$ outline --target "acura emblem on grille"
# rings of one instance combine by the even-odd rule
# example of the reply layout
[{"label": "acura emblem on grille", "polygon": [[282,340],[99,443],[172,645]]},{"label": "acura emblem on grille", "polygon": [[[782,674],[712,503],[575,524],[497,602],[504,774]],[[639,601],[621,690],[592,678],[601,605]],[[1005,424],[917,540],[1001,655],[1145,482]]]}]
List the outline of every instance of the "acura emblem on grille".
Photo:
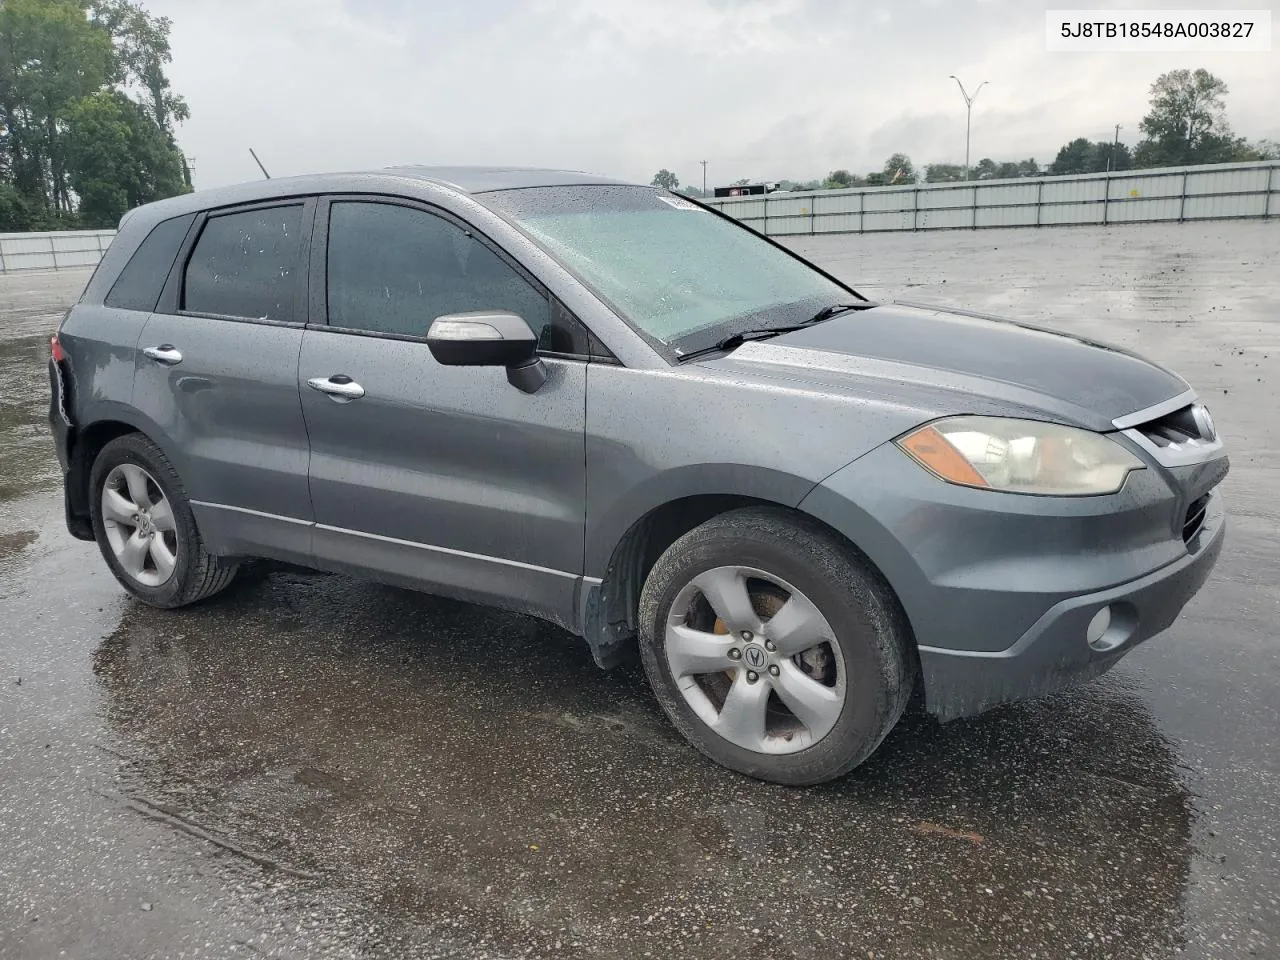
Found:
[{"label": "acura emblem on grille", "polygon": [[1212,418],[1206,407],[1202,403],[1197,403],[1192,408],[1192,417],[1200,433],[1201,439],[1211,441],[1216,439],[1216,429]]}]

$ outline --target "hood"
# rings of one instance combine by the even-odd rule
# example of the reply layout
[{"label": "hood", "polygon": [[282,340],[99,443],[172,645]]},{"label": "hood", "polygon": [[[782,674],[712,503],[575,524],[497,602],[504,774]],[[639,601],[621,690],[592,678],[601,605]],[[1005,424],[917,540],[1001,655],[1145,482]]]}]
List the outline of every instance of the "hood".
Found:
[{"label": "hood", "polygon": [[940,410],[938,414],[991,412],[992,402],[1008,404],[1010,415],[1036,415],[1100,430],[1115,429],[1111,421],[1168,400],[1189,390],[1186,383],[1174,373],[1123,349],[1014,321],[940,308],[887,303],[871,309],[844,314],[809,328],[743,346],[728,357],[707,363],[722,370],[799,380],[820,388],[856,390],[860,382],[876,393],[883,388],[868,381],[924,386],[948,394],[956,409]]}]

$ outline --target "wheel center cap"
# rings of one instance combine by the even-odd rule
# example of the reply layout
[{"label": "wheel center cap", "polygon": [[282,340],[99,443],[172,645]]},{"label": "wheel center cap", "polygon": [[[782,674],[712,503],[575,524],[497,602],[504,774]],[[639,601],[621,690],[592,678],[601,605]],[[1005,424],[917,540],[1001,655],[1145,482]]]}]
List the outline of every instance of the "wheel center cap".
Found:
[{"label": "wheel center cap", "polygon": [[766,651],[763,647],[752,644],[746,646],[743,650],[743,662],[749,667],[755,670],[761,670],[768,664],[768,655]]},{"label": "wheel center cap", "polygon": [[144,514],[139,518],[138,531],[139,535],[146,536],[150,534],[152,530],[152,523],[151,519],[148,515]]}]

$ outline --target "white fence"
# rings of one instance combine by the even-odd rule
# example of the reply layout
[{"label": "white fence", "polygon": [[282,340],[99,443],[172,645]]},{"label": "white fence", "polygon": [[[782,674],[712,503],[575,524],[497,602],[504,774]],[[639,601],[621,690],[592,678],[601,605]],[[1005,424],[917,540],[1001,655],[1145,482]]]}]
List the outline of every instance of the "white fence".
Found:
[{"label": "white fence", "polygon": [[0,273],[28,270],[45,270],[92,266],[98,263],[116,233],[111,230],[94,231],[69,231],[46,233],[0,233]]},{"label": "white fence", "polygon": [[[784,193],[753,197],[709,199],[705,202],[771,236],[994,227],[1074,225],[1280,217],[1280,161],[1246,163],[1066,176]],[[115,235],[112,230],[0,234],[0,273],[95,266]]]},{"label": "white fence", "polygon": [[1280,216],[1280,161],[1050,177],[781,193],[752,197],[711,199],[703,201],[771,236],[913,230],[1072,225],[1269,217]]}]

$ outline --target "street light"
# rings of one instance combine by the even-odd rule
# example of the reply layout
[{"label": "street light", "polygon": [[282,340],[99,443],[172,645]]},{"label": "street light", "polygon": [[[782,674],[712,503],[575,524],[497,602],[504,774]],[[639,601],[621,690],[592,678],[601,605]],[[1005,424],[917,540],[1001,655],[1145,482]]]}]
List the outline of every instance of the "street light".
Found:
[{"label": "street light", "polygon": [[950,78],[956,80],[966,104],[967,111],[966,122],[965,180],[969,180],[970,151],[971,108],[980,90],[990,81],[984,81],[977,87],[972,95],[968,94],[959,78],[950,74]]},{"label": "street light", "polygon": [[700,162],[702,166],[703,178],[702,194],[705,198],[707,189],[707,168],[708,160],[701,160]]}]

